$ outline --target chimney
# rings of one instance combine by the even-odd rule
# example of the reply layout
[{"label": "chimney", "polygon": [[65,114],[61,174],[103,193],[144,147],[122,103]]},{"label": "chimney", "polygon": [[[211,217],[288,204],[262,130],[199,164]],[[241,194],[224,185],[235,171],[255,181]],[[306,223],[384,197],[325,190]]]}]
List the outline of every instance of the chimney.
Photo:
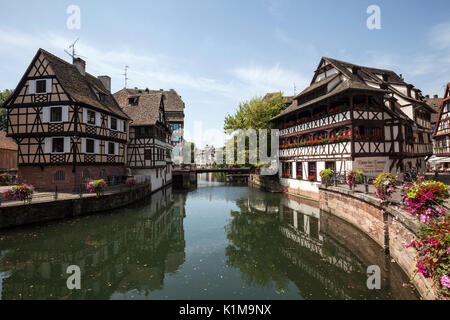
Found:
[{"label": "chimney", "polygon": [[160,89],[161,92],[165,91],[163,90],[165,89]]},{"label": "chimney", "polygon": [[430,94],[429,96],[428,94],[424,97],[429,98],[430,98]]},{"label": "chimney", "polygon": [[357,75],[357,73],[360,69],[360,67],[358,66],[353,66],[352,69],[352,73],[355,75]]},{"label": "chimney", "polygon": [[408,84],[407,87],[407,95],[408,97],[412,97],[411,93],[411,89],[414,87],[410,84]]},{"label": "chimney", "polygon": [[434,98],[437,99],[438,97],[437,93],[436,95],[435,93]]},{"label": "chimney", "polygon": [[73,64],[77,69],[80,73],[81,75],[85,76],[86,68],[86,63],[83,59],[79,58],[74,58],[73,60]]},{"label": "chimney", "polygon": [[99,81],[100,80],[107,91],[111,92],[111,78],[108,76],[98,76]]}]

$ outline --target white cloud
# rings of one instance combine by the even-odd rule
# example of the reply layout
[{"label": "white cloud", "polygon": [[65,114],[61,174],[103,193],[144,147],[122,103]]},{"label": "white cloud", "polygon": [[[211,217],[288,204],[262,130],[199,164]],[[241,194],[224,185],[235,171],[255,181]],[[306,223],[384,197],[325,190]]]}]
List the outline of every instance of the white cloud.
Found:
[{"label": "white cloud", "polygon": [[429,33],[430,43],[436,48],[441,49],[450,48],[450,22],[445,22],[432,27]]}]

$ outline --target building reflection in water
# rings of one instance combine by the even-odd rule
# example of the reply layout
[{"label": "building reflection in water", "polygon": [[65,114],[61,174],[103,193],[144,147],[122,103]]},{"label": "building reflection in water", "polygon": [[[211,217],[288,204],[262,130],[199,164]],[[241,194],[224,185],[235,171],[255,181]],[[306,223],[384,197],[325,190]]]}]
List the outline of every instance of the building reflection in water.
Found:
[{"label": "building reflection in water", "polygon": [[[107,215],[95,216],[43,226],[39,228],[15,230],[2,236],[0,243],[0,299],[72,299],[109,299],[115,294],[127,294],[134,293],[147,296],[151,291],[163,289],[165,275],[176,272],[185,260],[185,245],[183,223],[185,216],[186,194],[173,194],[169,188],[156,193],[146,202]],[[69,265],[79,265],[82,273],[81,290],[68,290],[66,286],[66,270]],[[14,247],[19,242],[21,247]]]},{"label": "building reflection in water", "polygon": [[[226,248],[227,264],[240,270],[247,285],[252,286],[274,287],[279,293],[288,290],[288,284],[293,282],[299,290],[299,295],[305,299],[417,299],[417,294],[410,289],[403,288],[402,283],[409,282],[398,266],[390,262],[376,243],[351,226],[335,217],[320,211],[316,202],[310,202],[290,196],[272,195],[250,188],[248,199],[236,201],[239,211],[231,211],[232,219],[226,228],[227,237],[231,244]],[[366,284],[367,277],[366,270],[369,265],[378,265],[382,270],[382,290],[368,290]]]}]

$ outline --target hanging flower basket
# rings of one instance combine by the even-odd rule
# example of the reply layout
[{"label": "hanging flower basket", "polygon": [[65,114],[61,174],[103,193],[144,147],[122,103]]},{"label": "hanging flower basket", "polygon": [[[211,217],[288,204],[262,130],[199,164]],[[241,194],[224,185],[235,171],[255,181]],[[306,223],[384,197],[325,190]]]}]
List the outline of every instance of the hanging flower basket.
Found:
[{"label": "hanging flower basket", "polygon": [[5,186],[10,185],[10,184],[12,181],[12,176],[8,173],[4,173],[0,175],[0,184],[1,186]]},{"label": "hanging flower basket", "polygon": [[106,189],[107,184],[103,179],[99,179],[99,180],[90,181],[90,182],[86,184],[86,190],[90,193],[96,193],[97,198],[98,198],[103,194],[105,187]]},{"label": "hanging flower basket", "polygon": [[12,188],[8,190],[3,193],[3,199],[12,201],[16,200],[21,201],[31,201],[31,199],[35,189],[32,185],[22,184],[14,186]]},{"label": "hanging flower basket", "polygon": [[352,170],[347,176],[347,185],[351,188],[353,189],[355,185],[363,183],[364,175],[365,174],[361,171],[357,170]]},{"label": "hanging flower basket", "polygon": [[134,177],[129,177],[125,182],[125,183],[128,187],[132,188],[136,186],[136,178]]},{"label": "hanging flower basket", "polygon": [[396,186],[398,180],[398,176],[396,176],[390,173],[381,173],[374,181],[373,183],[376,189],[375,195],[381,200],[383,201],[387,201],[391,198],[393,193],[395,192]]},{"label": "hanging flower basket", "polygon": [[323,183],[327,186],[331,185],[332,178],[334,175],[334,171],[331,169],[325,169],[320,172],[320,174],[322,182]]}]

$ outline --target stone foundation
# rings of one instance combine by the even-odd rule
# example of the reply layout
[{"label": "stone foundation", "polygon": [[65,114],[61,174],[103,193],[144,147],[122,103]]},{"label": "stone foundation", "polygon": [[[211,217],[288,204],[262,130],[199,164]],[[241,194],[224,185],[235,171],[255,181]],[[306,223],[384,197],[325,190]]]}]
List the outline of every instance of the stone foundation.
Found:
[{"label": "stone foundation", "polygon": [[[42,168],[35,166],[24,166],[18,168],[18,175],[20,183],[32,184],[38,191],[55,191],[56,186],[60,192],[61,191],[77,192],[82,184],[91,179],[97,179],[101,178],[105,179],[109,176],[123,176],[127,174],[124,166],[77,166],[75,173],[72,166],[46,166]],[[57,172],[63,173],[64,177],[64,180],[57,180]],[[102,178],[101,173],[102,169],[104,174]]]},{"label": "stone foundation", "polygon": [[378,199],[372,196],[336,187],[320,187],[320,206],[321,210],[328,212],[355,226],[366,234],[387,251],[408,276],[416,288],[423,298],[429,300],[436,299],[436,295],[433,289],[432,281],[415,272],[416,260],[416,250],[412,248],[406,248],[407,245],[416,239],[419,228],[418,222],[406,212],[392,206],[386,206]]},{"label": "stone foundation", "polygon": [[26,204],[15,206],[0,207],[0,229],[38,223],[75,217],[80,216],[89,215],[100,212],[107,211],[125,206],[145,198],[149,197],[152,193],[151,185],[141,185],[127,191],[104,195],[98,198],[94,195],[81,198]]}]

